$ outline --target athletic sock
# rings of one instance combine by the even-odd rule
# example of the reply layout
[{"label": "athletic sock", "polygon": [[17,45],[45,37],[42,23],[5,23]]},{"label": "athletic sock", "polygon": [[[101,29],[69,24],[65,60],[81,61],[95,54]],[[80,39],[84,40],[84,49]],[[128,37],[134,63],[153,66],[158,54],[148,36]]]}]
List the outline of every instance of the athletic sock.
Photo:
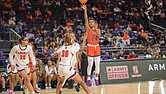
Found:
[{"label": "athletic sock", "polygon": [[97,80],[99,80],[99,77],[94,78]]},{"label": "athletic sock", "polygon": [[90,77],[87,77],[87,80],[91,80]]}]

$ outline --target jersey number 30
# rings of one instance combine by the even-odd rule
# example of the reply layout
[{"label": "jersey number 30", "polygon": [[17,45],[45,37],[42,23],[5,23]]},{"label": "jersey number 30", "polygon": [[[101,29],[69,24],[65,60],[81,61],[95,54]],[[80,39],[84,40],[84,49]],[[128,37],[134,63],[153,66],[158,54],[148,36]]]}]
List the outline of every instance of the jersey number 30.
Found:
[{"label": "jersey number 30", "polygon": [[68,57],[69,53],[69,50],[62,50],[62,57]]}]

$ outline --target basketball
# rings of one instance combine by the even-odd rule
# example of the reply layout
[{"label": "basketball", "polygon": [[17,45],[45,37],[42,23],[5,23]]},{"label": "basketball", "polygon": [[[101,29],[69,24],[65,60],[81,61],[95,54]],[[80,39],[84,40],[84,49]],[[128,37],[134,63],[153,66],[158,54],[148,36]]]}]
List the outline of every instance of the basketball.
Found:
[{"label": "basketball", "polygon": [[78,1],[82,4],[85,4],[88,0],[80,0]]}]

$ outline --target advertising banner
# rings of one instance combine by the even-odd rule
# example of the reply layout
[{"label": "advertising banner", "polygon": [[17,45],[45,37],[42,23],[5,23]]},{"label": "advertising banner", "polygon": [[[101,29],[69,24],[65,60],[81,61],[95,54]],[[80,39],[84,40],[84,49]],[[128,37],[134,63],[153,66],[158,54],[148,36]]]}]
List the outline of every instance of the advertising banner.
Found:
[{"label": "advertising banner", "polygon": [[150,59],[146,60],[142,59],[140,60],[125,60],[107,61],[101,61],[100,66],[100,78],[101,84],[121,83],[132,82],[146,81],[160,79],[166,79],[166,59],[158,59],[154,60]]}]

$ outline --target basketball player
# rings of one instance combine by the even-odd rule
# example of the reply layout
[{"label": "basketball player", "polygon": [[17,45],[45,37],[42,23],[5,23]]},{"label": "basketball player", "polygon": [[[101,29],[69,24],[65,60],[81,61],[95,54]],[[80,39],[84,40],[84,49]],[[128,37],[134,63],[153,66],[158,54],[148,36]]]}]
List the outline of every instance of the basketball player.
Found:
[{"label": "basketball player", "polygon": [[[9,60],[11,64],[11,70],[13,71],[15,68],[16,66],[16,68],[23,79],[24,79],[25,83],[24,83],[28,89],[29,89],[32,94],[35,94],[34,90],[30,82],[30,80],[28,76],[30,74],[29,65],[29,57],[30,57],[32,61],[33,67],[35,67],[36,63],[36,62],[33,52],[32,48],[29,44],[28,46],[28,38],[26,37],[22,37],[20,40],[20,44],[14,46],[11,50],[9,54]],[[12,57],[15,55],[15,58]]]},{"label": "basketball player", "polygon": [[72,66],[72,62],[71,61],[73,57],[74,54],[72,53],[76,53],[76,50],[73,48],[76,48],[72,46],[71,43],[72,41],[70,35],[66,35],[65,39],[64,40],[65,44],[60,48],[52,55],[53,57],[59,54],[60,54],[61,60],[59,63],[58,70],[58,71],[60,78],[60,82],[59,82],[56,90],[56,94],[59,94],[60,90],[61,89],[64,82],[68,79],[70,79],[68,80],[72,79],[79,83],[83,88],[86,92],[88,94],[92,94],[84,82],[78,74],[76,74],[76,72]]},{"label": "basketball player", "polygon": [[[35,66],[33,67],[32,61],[30,57],[29,59],[30,63],[29,61],[30,74],[30,80],[32,80],[32,83],[35,93],[39,93],[39,92],[36,87],[37,87],[37,82],[39,81],[37,81],[36,68]],[[32,48],[33,49],[34,49],[33,40],[29,40],[29,44]],[[33,52],[34,54],[34,51]]]},{"label": "basketball player", "polygon": [[[79,73],[78,68],[79,70],[79,67],[80,63],[81,65],[80,60],[78,56],[78,53],[80,49],[80,45],[76,42],[76,37],[75,33],[71,32],[73,33],[70,33],[71,39],[72,37],[72,43],[71,41],[72,46],[72,48],[73,46],[76,51],[76,54],[75,52],[72,60],[72,65],[74,69],[75,67],[76,72]],[[81,48],[82,50],[85,46],[86,36],[84,36],[84,38]],[[79,85],[77,85],[79,84],[75,85],[76,91],[79,92]]]},{"label": "basketball player", "polygon": [[80,61],[78,57],[78,52],[80,48],[80,46],[77,42],[76,44],[76,38],[75,33],[70,33],[70,35],[72,39],[71,44],[72,44],[72,48],[73,46],[74,48],[76,51],[75,50],[76,54],[75,52],[72,60],[72,64],[73,68],[77,69],[76,70],[77,73],[78,71],[78,66]]},{"label": "basketball player", "polygon": [[99,79],[100,63],[100,51],[99,40],[101,33],[100,35],[100,30],[98,29],[98,25],[96,21],[92,18],[88,19],[90,20],[88,21],[87,9],[85,3],[84,5],[83,3],[82,8],[84,11],[85,27],[88,35],[87,40],[88,40],[87,49],[88,62],[87,73],[87,83],[89,86],[93,86],[92,85],[90,78],[92,68],[94,60],[95,62],[95,72],[96,74],[95,83],[97,87],[99,84]]},{"label": "basketball player", "polygon": [[14,91],[14,86],[18,83],[19,77],[17,69],[15,67],[14,71],[11,70],[11,66],[10,62],[8,62],[7,69],[7,73],[10,79],[9,80],[9,87],[11,87],[7,90],[8,92],[8,94],[14,94],[13,89]]},{"label": "basketball player", "polygon": [[[8,94],[14,94],[13,90],[14,92],[14,89],[15,85],[19,82],[20,82],[21,88],[22,90],[22,80],[19,76],[18,72],[16,68],[12,71],[11,69],[11,65],[9,61],[9,59],[6,61],[8,62],[7,69],[7,73],[10,79],[9,80],[9,89],[7,90],[8,92]],[[18,39],[17,44],[19,44],[19,40]],[[15,57],[14,55],[13,59]]]}]

